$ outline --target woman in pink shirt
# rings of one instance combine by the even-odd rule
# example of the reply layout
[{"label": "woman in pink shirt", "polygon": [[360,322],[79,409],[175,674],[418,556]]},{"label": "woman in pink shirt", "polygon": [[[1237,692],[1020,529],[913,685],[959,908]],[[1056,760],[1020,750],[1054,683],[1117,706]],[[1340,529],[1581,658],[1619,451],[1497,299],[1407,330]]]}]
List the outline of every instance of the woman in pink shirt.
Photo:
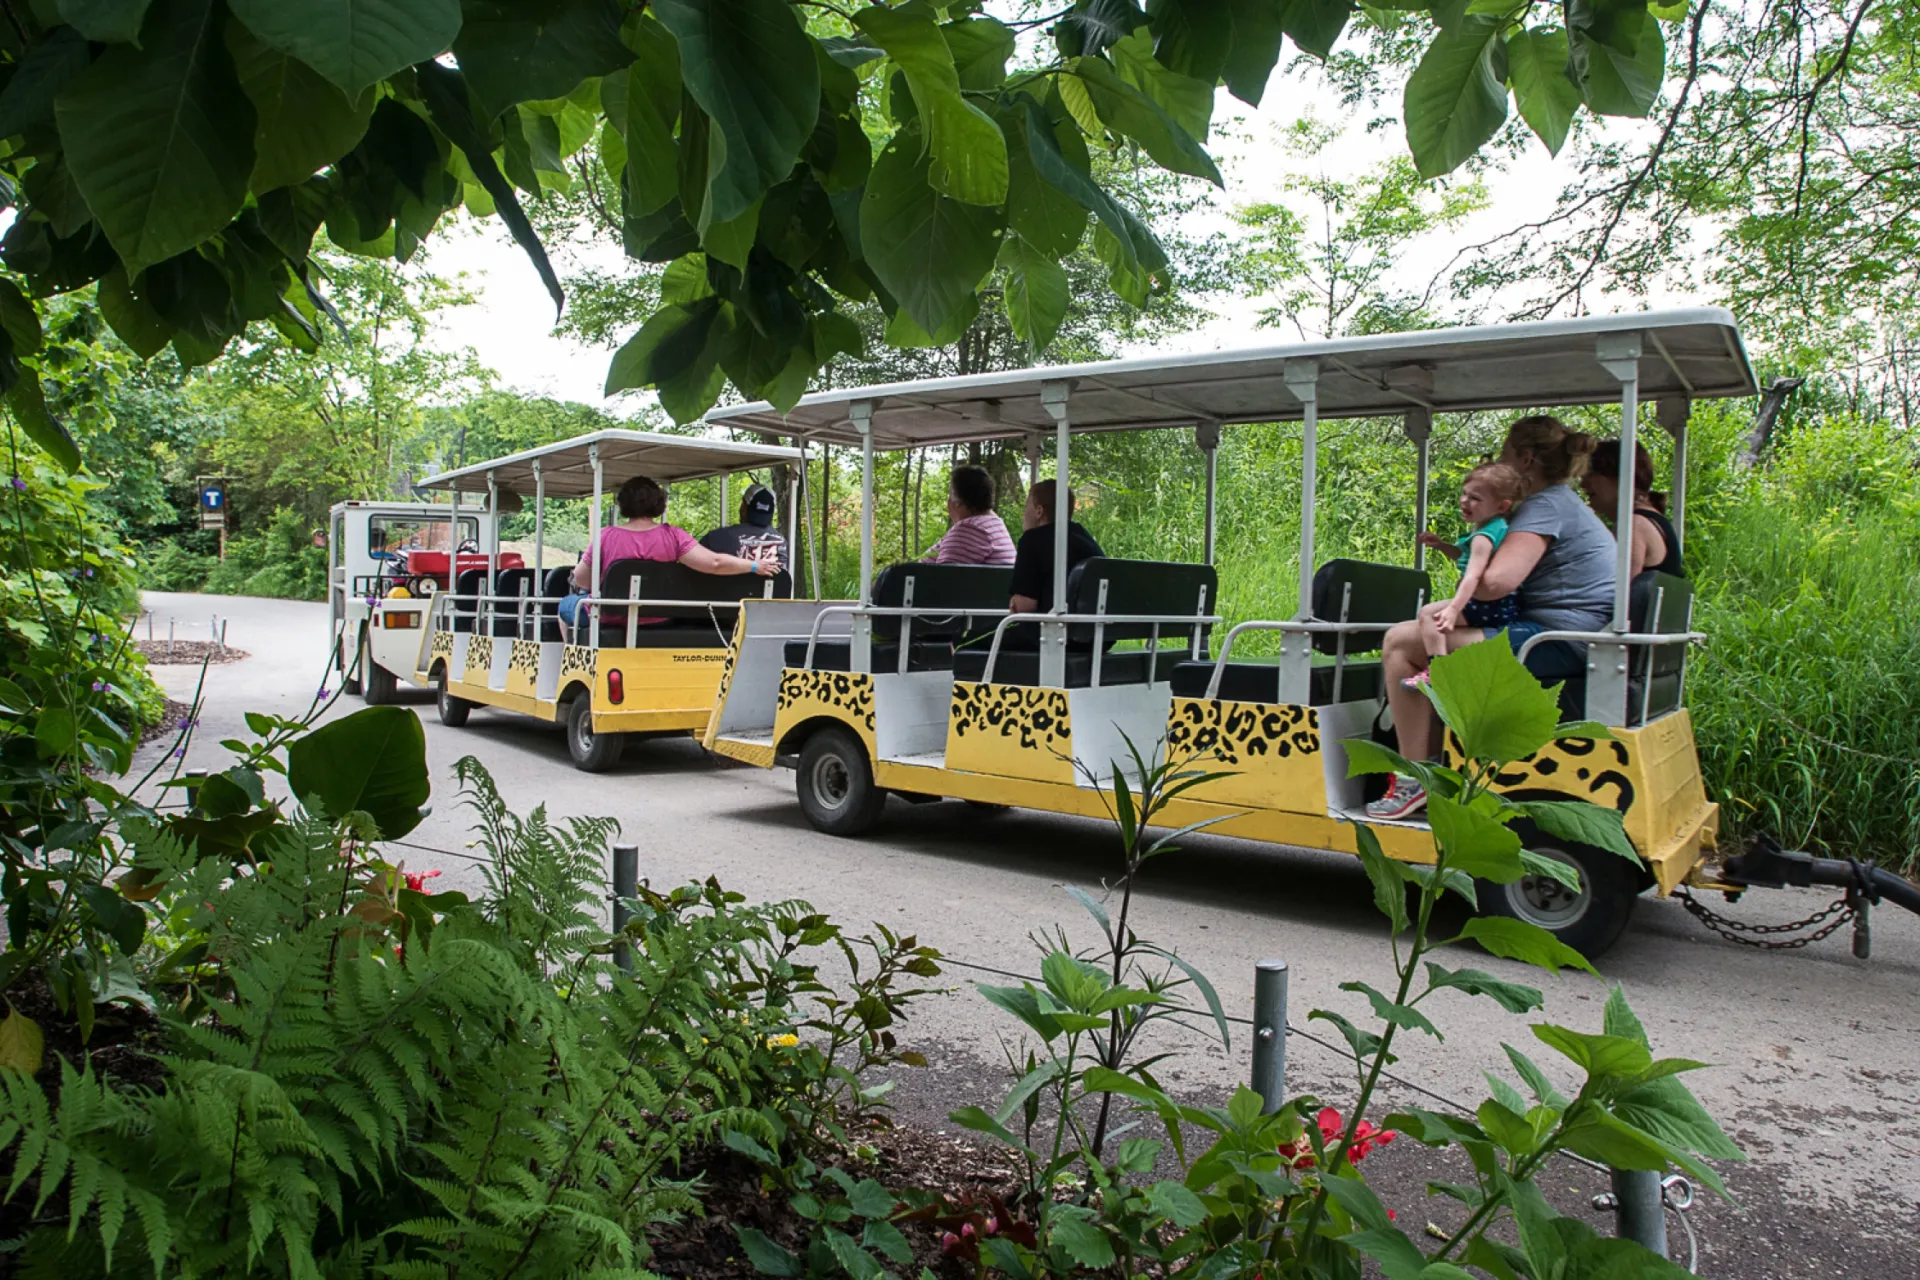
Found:
[{"label": "woman in pink shirt", "polygon": [[1015,548],[1004,521],[995,512],[995,484],[985,468],[965,464],[952,470],[947,505],[952,527],[921,559],[926,563],[1009,566],[1015,562]]},{"label": "woman in pink shirt", "polygon": [[[769,578],[780,570],[773,562],[757,562],[703,548],[689,533],[662,520],[667,504],[666,490],[651,478],[638,476],[628,480],[617,492],[616,505],[624,523],[604,527],[599,534],[602,571],[616,560],[631,559],[679,563],[700,572],[721,575],[755,574]],[[560,600],[557,611],[568,629],[577,627],[581,602],[590,595],[592,584],[592,547],[587,548],[572,575],[573,592]]]}]

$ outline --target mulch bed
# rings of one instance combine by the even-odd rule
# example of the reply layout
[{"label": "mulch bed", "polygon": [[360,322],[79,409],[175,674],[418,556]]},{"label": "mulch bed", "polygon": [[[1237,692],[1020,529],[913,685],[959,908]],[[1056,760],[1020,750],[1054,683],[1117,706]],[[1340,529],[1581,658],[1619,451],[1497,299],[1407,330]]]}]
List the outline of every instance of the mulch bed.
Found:
[{"label": "mulch bed", "polygon": [[164,1051],[164,1035],[158,1019],[144,1008],[117,1002],[98,1005],[91,1035],[83,1042],[71,1013],[61,1012],[43,978],[37,973],[29,973],[8,989],[5,997],[15,1011],[35,1021],[44,1036],[43,1065],[36,1078],[52,1099],[58,1096],[62,1058],[76,1069],[89,1062],[97,1075],[113,1078],[125,1085],[158,1089],[166,1073],[157,1055]]},{"label": "mulch bed", "polygon": [[[646,1265],[659,1276],[742,1280],[759,1275],[737,1239],[734,1226],[753,1227],[796,1254],[805,1252],[810,1224],[793,1212],[780,1191],[762,1191],[759,1166],[722,1147],[686,1165],[678,1176],[701,1178],[704,1215],[653,1230],[650,1239],[655,1254]],[[855,1177],[871,1177],[891,1190],[910,1189],[938,1193],[949,1203],[984,1200],[988,1194],[1012,1194],[1019,1174],[1013,1155],[1002,1149],[907,1126],[874,1129],[863,1141],[877,1153],[866,1164],[848,1160],[842,1165]],[[898,1223],[915,1254],[910,1265],[889,1264],[901,1274],[918,1275],[924,1266],[942,1280],[971,1280],[973,1267],[941,1253],[939,1230],[919,1222]]]},{"label": "mulch bed", "polygon": [[222,648],[207,641],[177,640],[170,645],[166,640],[133,640],[133,647],[145,657],[149,665],[200,665],[204,663],[218,665],[246,660],[251,654],[230,646]]}]

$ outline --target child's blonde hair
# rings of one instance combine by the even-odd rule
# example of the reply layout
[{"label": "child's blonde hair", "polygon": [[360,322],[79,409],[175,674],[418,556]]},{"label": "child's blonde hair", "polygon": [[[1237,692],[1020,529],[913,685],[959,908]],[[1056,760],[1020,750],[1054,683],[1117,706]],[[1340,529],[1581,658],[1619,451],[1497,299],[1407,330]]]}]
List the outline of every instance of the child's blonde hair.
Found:
[{"label": "child's blonde hair", "polygon": [[1492,462],[1475,467],[1466,477],[1467,481],[1479,480],[1495,499],[1505,501],[1516,506],[1526,495],[1526,481],[1516,468],[1504,463]]}]

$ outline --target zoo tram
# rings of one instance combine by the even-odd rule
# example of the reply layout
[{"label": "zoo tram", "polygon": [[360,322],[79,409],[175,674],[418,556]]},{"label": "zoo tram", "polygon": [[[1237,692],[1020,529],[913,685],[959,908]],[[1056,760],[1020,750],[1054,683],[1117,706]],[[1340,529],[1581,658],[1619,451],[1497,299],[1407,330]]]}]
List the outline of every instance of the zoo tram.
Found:
[{"label": "zoo tram", "polygon": [[[1687,422],[1693,401],[1758,393],[1737,325],[1726,310],[1702,308],[1369,336],[1271,347],[923,380],[808,395],[785,415],[762,402],[712,412],[708,423],[861,449],[860,597],[854,601],[742,600],[703,741],[715,753],[761,767],[792,767],[803,814],[821,832],[854,837],[874,827],[888,794],[1097,817],[1127,743],[1165,742],[1168,756],[1225,772],[1169,804],[1169,825],[1215,820],[1214,832],[1275,844],[1356,853],[1356,823],[1367,822],[1390,858],[1432,863],[1435,845],[1426,822],[1367,819],[1363,778],[1348,778],[1345,743],[1371,735],[1385,697],[1379,652],[1386,627],[1413,617],[1433,593],[1421,549],[1405,565],[1314,559],[1317,426],[1322,419],[1399,416],[1416,461],[1415,530],[1427,526],[1430,434],[1435,413],[1618,403],[1622,457],[1632,458],[1642,399],[1672,438],[1671,522],[1684,528]],[[1601,851],[1535,837],[1530,846],[1578,872],[1577,893],[1544,875],[1479,889],[1481,909],[1531,921],[1591,957],[1614,943],[1643,892],[1820,883],[1846,888],[1862,948],[1867,905],[1885,896],[1920,912],[1920,891],[1886,871],[1783,851],[1766,840],[1711,867],[1720,814],[1705,790],[1684,691],[1688,648],[1696,643],[1690,582],[1649,572],[1633,579],[1622,539],[1610,625],[1596,632],[1549,631],[1536,638],[1587,644],[1587,674],[1562,686],[1563,715],[1607,724],[1612,740],[1557,740],[1501,777],[1502,788],[1536,798],[1586,799],[1618,809],[1641,866]],[[1068,568],[1068,513],[1056,512],[1050,614],[1010,614],[1011,569],[902,562],[875,573],[873,460],[877,451],[998,440],[1023,441],[1032,481],[1051,438],[1059,494],[1069,489],[1070,441],[1076,433],[1191,428],[1207,467],[1202,564],[1091,558]],[[1298,607],[1291,619],[1242,621],[1221,636],[1214,554],[1217,443],[1229,424],[1298,421],[1303,431]],[[1279,633],[1278,659],[1236,659],[1236,645],[1255,629]],[[1619,528],[1631,527],[1632,485],[1622,485]],[[1014,627],[1040,633],[1032,648],[1009,643]]]}]

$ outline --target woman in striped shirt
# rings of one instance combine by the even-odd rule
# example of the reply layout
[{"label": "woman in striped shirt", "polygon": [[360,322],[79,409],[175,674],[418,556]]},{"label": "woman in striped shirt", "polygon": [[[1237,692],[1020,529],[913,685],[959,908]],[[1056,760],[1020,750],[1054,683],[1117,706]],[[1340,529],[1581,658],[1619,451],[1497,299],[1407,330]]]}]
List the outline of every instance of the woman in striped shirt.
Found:
[{"label": "woman in striped shirt", "polygon": [[996,493],[993,479],[983,467],[964,465],[955,468],[951,475],[947,503],[951,528],[921,559],[930,563],[999,566],[1011,566],[1015,559],[1015,546],[1002,519],[994,510]]}]

